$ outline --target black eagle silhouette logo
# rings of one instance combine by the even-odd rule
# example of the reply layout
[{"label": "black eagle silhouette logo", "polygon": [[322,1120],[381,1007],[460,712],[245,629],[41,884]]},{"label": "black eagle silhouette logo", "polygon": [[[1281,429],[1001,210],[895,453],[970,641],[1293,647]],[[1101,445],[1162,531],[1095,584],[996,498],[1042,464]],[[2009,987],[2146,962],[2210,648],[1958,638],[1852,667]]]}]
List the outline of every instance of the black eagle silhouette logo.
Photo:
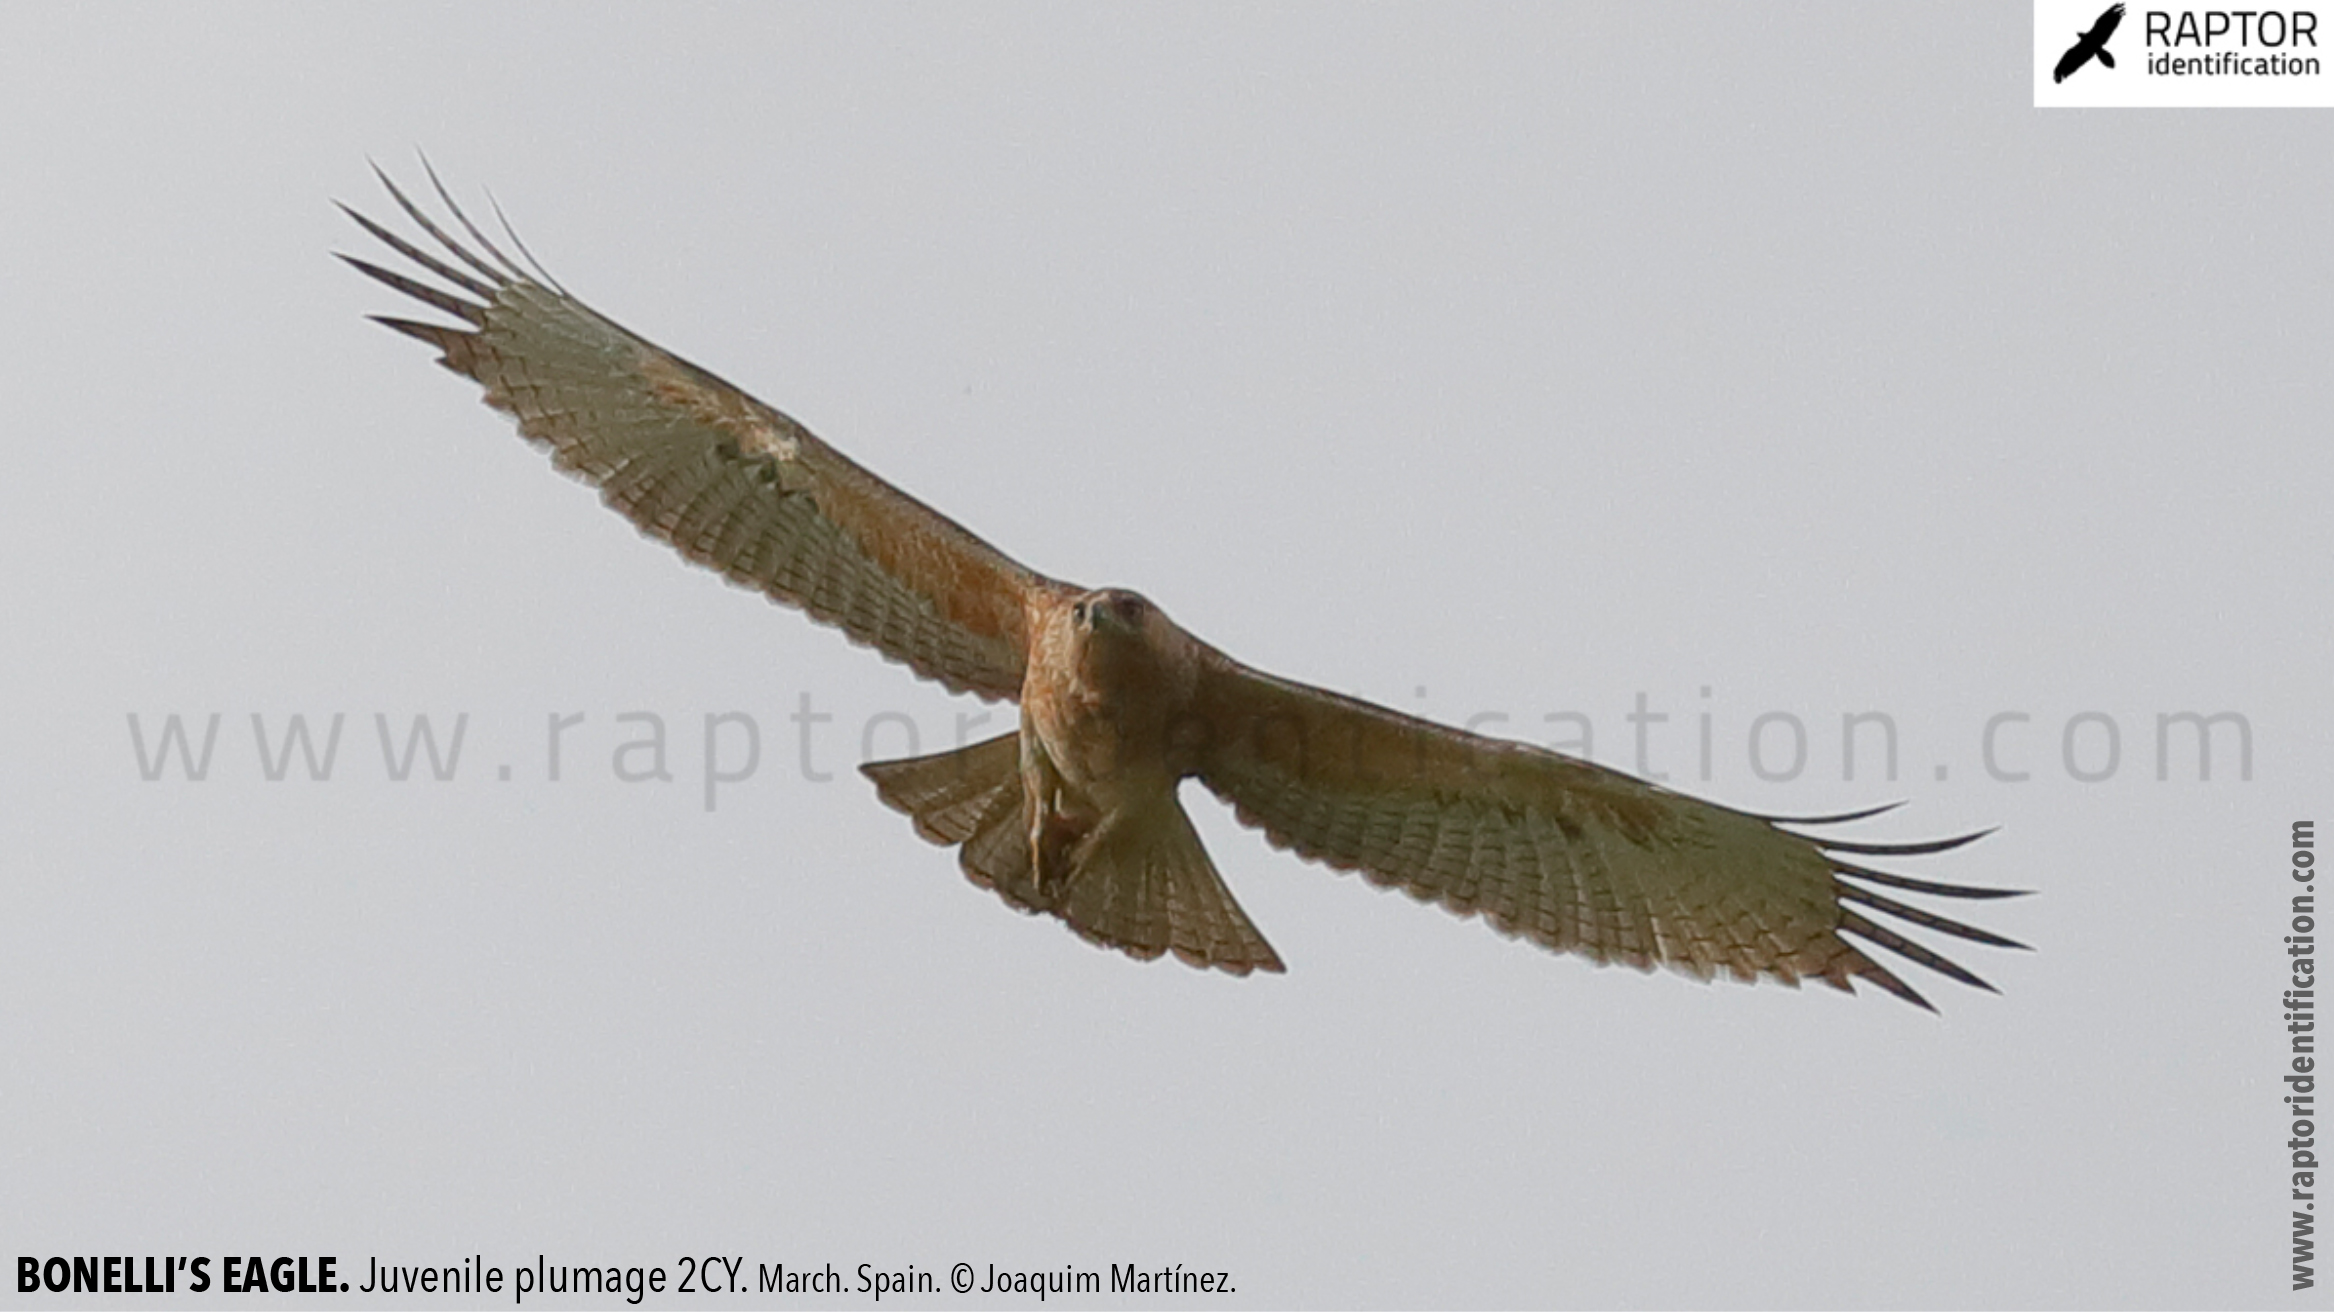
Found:
[{"label": "black eagle silhouette logo", "polygon": [[2095,56],[2106,68],[2115,68],[2115,62],[2105,45],[2123,19],[2125,4],[2115,3],[2102,13],[2088,32],[2080,33],[2075,44],[2063,53],[2054,69],[2054,83],[2062,82]]}]

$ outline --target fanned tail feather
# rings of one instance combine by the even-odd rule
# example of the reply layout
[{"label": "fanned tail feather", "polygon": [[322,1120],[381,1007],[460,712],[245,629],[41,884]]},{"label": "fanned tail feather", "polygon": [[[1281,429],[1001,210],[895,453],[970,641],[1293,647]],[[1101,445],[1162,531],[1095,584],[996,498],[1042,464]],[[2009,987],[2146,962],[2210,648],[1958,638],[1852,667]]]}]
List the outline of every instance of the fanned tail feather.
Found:
[{"label": "fanned tail feather", "polygon": [[1067,877],[1048,887],[1036,877],[1016,735],[1009,734],[955,751],[861,766],[887,804],[911,817],[919,834],[935,843],[960,846],[959,864],[969,879],[1026,913],[1053,915],[1088,940],[1149,961],[1171,952],[1186,963],[1244,975],[1256,970],[1281,972],[1284,966],[1227,889],[1174,794],[1166,794],[1158,804],[1110,817],[1079,839],[1070,853]]},{"label": "fanned tail feather", "polygon": [[1054,911],[1082,936],[1147,960],[1169,952],[1190,965],[1217,968],[1242,977],[1254,970],[1281,973],[1286,967],[1230,894],[1174,793],[1167,793],[1154,806],[1115,816],[1097,827],[1073,853],[1071,874]]},{"label": "fanned tail feather", "polygon": [[860,769],[875,785],[883,802],[911,817],[919,834],[934,843],[952,845],[968,841],[1002,795],[1018,810],[1021,798],[1018,735],[1006,734],[955,751],[904,759],[863,764]]}]

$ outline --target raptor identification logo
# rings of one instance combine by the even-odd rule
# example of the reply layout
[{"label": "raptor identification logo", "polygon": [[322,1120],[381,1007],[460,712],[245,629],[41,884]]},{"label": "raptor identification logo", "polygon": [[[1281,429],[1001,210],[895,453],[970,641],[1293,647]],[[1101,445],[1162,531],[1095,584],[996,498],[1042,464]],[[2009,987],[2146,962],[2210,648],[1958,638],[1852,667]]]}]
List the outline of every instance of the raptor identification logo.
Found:
[{"label": "raptor identification logo", "polygon": [[2184,107],[2334,107],[2334,22],[2323,22],[2315,5],[2270,9],[2224,9],[2134,1],[2102,4],[2099,0],[2034,0],[2034,103],[2037,108]]}]

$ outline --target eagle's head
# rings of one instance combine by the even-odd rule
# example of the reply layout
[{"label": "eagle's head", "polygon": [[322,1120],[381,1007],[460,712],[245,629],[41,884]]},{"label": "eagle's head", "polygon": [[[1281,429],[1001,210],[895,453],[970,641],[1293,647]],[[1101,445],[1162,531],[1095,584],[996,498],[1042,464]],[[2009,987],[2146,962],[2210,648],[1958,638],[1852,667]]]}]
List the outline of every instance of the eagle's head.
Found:
[{"label": "eagle's head", "polygon": [[1072,603],[1071,620],[1082,635],[1106,641],[1147,638],[1156,624],[1163,620],[1155,606],[1139,593],[1124,588],[1106,588],[1088,592]]},{"label": "eagle's head", "polygon": [[1197,668],[1196,642],[1155,605],[1139,593],[1123,588],[1103,588],[1084,593],[1073,600],[1067,612],[1068,635],[1078,668],[1107,698],[1173,702],[1187,692]]}]

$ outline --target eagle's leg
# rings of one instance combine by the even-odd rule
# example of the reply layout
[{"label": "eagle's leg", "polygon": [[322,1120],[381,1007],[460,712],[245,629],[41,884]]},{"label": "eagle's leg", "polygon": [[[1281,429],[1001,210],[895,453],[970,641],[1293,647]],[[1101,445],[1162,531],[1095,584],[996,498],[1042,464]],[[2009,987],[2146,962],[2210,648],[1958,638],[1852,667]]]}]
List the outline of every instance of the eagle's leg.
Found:
[{"label": "eagle's leg", "polygon": [[1025,730],[1022,736],[1021,767],[1034,886],[1042,898],[1056,899],[1070,878],[1073,850],[1092,827],[1090,822],[1072,813],[1062,776],[1036,734]]},{"label": "eagle's leg", "polygon": [[1071,874],[1072,852],[1087,828],[1057,811],[1047,811],[1033,822],[1031,839],[1034,872],[1038,888],[1048,896],[1057,896],[1066,885]]}]

